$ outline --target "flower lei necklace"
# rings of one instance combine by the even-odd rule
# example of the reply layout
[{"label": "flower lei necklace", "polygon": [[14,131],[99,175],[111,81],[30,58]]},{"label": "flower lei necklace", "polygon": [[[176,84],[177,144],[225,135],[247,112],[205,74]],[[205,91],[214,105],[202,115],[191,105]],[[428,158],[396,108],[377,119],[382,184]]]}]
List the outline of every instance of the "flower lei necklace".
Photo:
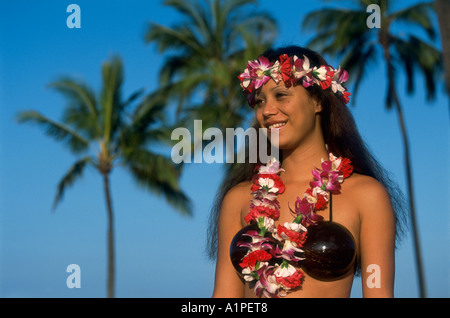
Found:
[{"label": "flower lei necklace", "polygon": [[306,88],[316,84],[324,90],[331,87],[332,92],[338,96],[344,103],[348,103],[350,94],[342,84],[348,80],[348,72],[340,68],[336,69],[326,65],[311,67],[309,59],[304,55],[302,60],[296,56],[290,57],[286,54],[282,54],[276,62],[270,63],[267,57],[262,56],[257,60],[249,61],[245,70],[239,76],[244,93],[248,95],[248,102],[253,109],[255,102],[255,91],[267,82],[271,77],[277,84],[283,80],[287,88],[300,84]]},{"label": "flower lei necklace", "polygon": [[330,153],[327,161],[322,160],[321,169],[316,168],[312,172],[314,179],[302,197],[297,197],[295,204],[295,211],[290,210],[295,217],[292,223],[286,222],[275,227],[274,222],[279,216],[280,205],[276,197],[285,191],[285,186],[279,175],[284,169],[280,168],[280,164],[275,158],[271,158],[265,166],[260,166],[257,174],[253,177],[251,189],[253,197],[249,212],[245,217],[246,224],[256,224],[256,229],[243,228],[242,236],[252,239],[237,242],[237,247],[243,247],[249,250],[240,261],[239,266],[245,281],[255,283],[254,290],[257,296],[274,297],[285,296],[288,292],[301,287],[304,279],[304,272],[295,266],[305,258],[301,258],[302,248],[307,236],[307,230],[306,226],[315,224],[324,218],[315,211],[326,209],[330,198],[330,193],[339,195],[342,182],[354,171],[349,159],[335,156]]}]

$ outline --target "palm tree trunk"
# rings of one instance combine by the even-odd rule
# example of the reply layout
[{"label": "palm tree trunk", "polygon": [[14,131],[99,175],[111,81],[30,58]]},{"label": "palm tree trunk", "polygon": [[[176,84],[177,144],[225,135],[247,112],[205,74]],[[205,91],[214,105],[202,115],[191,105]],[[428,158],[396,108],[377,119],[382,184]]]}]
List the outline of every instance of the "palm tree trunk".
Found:
[{"label": "palm tree trunk", "polygon": [[448,22],[448,17],[450,14],[450,2],[447,0],[435,0],[436,13],[438,17],[439,26],[440,30],[442,47],[444,62],[445,73],[446,89],[449,99],[449,107],[450,105],[450,26]]},{"label": "palm tree trunk", "polygon": [[404,156],[406,172],[408,197],[411,222],[412,228],[415,253],[415,258],[417,269],[419,288],[419,294],[421,298],[427,297],[426,292],[425,280],[423,270],[421,251],[416,215],[413,184],[412,171],[411,166],[409,142],[405,122],[401,105],[396,90],[394,82],[394,72],[391,66],[390,55],[385,51],[385,57],[387,62],[388,74],[388,79],[391,93],[398,116],[404,149]]},{"label": "palm tree trunk", "polygon": [[399,101],[398,96],[394,92],[394,98],[396,109],[398,114],[400,127],[403,141],[404,149],[404,156],[406,171],[407,182],[408,196],[410,212],[411,222],[413,233],[413,238],[415,250],[415,256],[417,269],[418,273],[419,287],[419,293],[421,298],[427,297],[426,293],[425,278],[424,278],[422,261],[421,250],[416,217],[414,194],[412,175],[410,158],[410,154],[409,143],[404,119],[400,102]]},{"label": "palm tree trunk", "polygon": [[109,181],[109,177],[108,173],[103,173],[103,179],[105,195],[107,207],[108,224],[107,235],[108,264],[107,289],[107,298],[114,298],[115,294],[115,258],[114,235],[114,225],[112,204],[110,192]]}]

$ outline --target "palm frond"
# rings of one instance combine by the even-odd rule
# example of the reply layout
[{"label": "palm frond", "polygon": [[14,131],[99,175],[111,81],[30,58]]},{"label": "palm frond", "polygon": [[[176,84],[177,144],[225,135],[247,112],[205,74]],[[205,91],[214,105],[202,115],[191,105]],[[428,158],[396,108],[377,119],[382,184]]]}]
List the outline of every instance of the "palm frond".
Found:
[{"label": "palm frond", "polygon": [[355,42],[348,51],[342,62],[342,67],[348,71],[352,75],[349,79],[349,83],[353,83],[352,94],[352,105],[354,105],[359,88],[362,83],[365,76],[370,69],[374,64],[376,59],[377,53],[377,46],[373,43],[365,46],[359,41],[355,41]]},{"label": "palm frond", "polygon": [[101,128],[98,126],[99,118],[99,110],[94,92],[83,82],[68,77],[64,77],[59,80],[52,82],[48,87],[55,89],[63,95],[68,101],[63,113],[62,122],[63,122],[74,127],[78,130],[84,132],[90,139],[94,139],[98,137]]},{"label": "palm frond", "polygon": [[122,164],[129,169],[137,183],[141,186],[149,191],[165,198],[170,205],[185,215],[192,215],[191,204],[189,199],[180,188],[178,183],[178,179],[181,172],[180,167],[174,164],[171,159],[159,154],[153,153],[147,150],[134,148],[132,149],[126,149],[123,155],[123,160]]},{"label": "palm frond", "polygon": [[431,40],[435,40],[436,36],[436,33],[431,15],[431,11],[434,10],[434,2],[421,2],[390,14],[390,18],[394,21],[399,22],[403,22],[407,23],[411,25],[416,25],[420,27],[424,30]]},{"label": "palm frond", "polygon": [[136,108],[132,116],[132,121],[130,126],[137,130],[144,131],[148,126],[157,122],[162,122],[165,118],[164,112],[166,105],[166,101],[167,97],[163,94],[165,92],[155,91],[144,98],[144,99]]},{"label": "palm frond", "polygon": [[74,101],[79,110],[86,110],[96,119],[98,116],[98,112],[95,95],[89,87],[84,83],[70,78],[64,77],[57,81],[55,81],[49,84],[49,87],[55,89],[64,95],[70,100]]},{"label": "palm frond", "polygon": [[317,34],[309,41],[308,46],[320,50],[322,54],[327,54],[339,56],[350,50],[349,46],[356,41],[365,42],[359,39],[367,38],[370,33],[366,23],[367,16],[365,12],[357,10],[327,8],[322,10],[313,12],[306,17],[302,25],[305,30],[316,30]]},{"label": "palm frond", "polygon": [[205,5],[203,5],[199,2],[186,1],[182,0],[167,0],[163,3],[174,8],[182,14],[187,20],[187,24],[193,28],[206,40],[210,35],[209,31],[211,27],[209,17],[205,9]]},{"label": "palm frond", "polygon": [[[249,0],[234,0],[226,1],[214,0],[211,4],[211,15],[214,23],[211,27],[211,30],[216,50],[215,54],[221,54],[233,49],[232,45],[234,39],[233,34],[236,27],[245,24],[247,28],[254,28],[250,32],[255,32],[254,23],[250,23],[250,17],[258,18],[262,13],[254,14],[247,13],[245,9],[251,4],[255,5],[257,1]],[[218,56],[224,58],[223,54]],[[266,21],[268,25],[271,21]]]},{"label": "palm frond", "polygon": [[137,90],[130,95],[122,104],[122,108],[124,109],[126,108],[139,98],[140,98],[145,91],[146,90],[142,88],[142,89]]},{"label": "palm frond", "polygon": [[411,35],[408,38],[404,39],[397,37],[392,37],[391,42],[394,50],[397,56],[397,60],[402,61],[405,71],[407,82],[407,92],[411,95],[414,91],[414,69],[418,69],[422,73],[424,80],[424,84],[426,91],[428,100],[432,100],[435,96],[436,92],[436,85],[437,79],[442,69],[442,55],[440,51],[428,43],[415,36]]},{"label": "palm frond", "polygon": [[36,111],[22,111],[17,115],[17,119],[19,123],[26,123],[35,124],[42,128],[47,135],[53,137],[55,140],[67,142],[71,150],[75,153],[79,153],[87,150],[89,146],[89,141],[66,125],[52,120],[48,118],[40,113]]},{"label": "palm frond", "polygon": [[232,16],[234,11],[235,12],[241,12],[238,10],[246,6],[252,5],[256,5],[258,1],[254,0],[237,0],[223,1],[223,3],[219,3],[222,1],[216,1],[217,5],[221,4],[223,5],[219,8],[216,8],[221,10],[218,14],[219,15],[220,14],[223,18],[225,21],[225,17]]},{"label": "palm frond", "polygon": [[234,26],[230,32],[228,41],[231,52],[241,51],[242,43],[243,41],[245,43],[244,52],[248,54],[246,60],[252,59],[271,46],[275,40],[278,34],[278,30],[276,21],[269,13],[263,12],[258,12],[258,14],[250,14],[241,21],[234,23]]},{"label": "palm frond", "polygon": [[123,67],[121,59],[117,56],[113,56],[110,61],[103,63],[102,72],[103,85],[100,100],[101,109],[103,116],[103,131],[105,144],[109,144],[109,142],[116,131],[120,124],[121,117],[124,104],[121,101],[121,87],[123,80]]},{"label": "palm frond", "polygon": [[127,125],[123,125],[118,135],[116,152],[121,150],[119,148],[141,147],[153,142],[171,144],[170,139],[170,133],[167,125],[165,122],[166,97],[161,92],[157,91],[145,97],[143,101],[139,103],[130,117],[130,121]]},{"label": "palm frond", "polygon": [[396,85],[395,85],[397,77],[397,68],[392,59],[390,59],[387,63],[387,81],[386,83],[387,85],[385,101],[386,108],[390,110],[394,104],[397,92],[396,91]]},{"label": "palm frond", "polygon": [[53,206],[53,210],[55,210],[58,204],[62,199],[64,195],[66,188],[73,185],[73,184],[77,179],[81,178],[85,168],[89,164],[95,164],[90,155],[79,160],[73,164],[60,181],[57,188],[57,193],[55,197]]},{"label": "palm frond", "polygon": [[197,40],[190,30],[184,25],[178,26],[171,28],[161,25],[155,23],[151,23],[148,28],[145,38],[146,42],[156,42],[158,47],[159,52],[163,52],[169,49],[182,49],[186,52],[195,52],[196,54],[203,55],[204,51],[203,44]]},{"label": "palm frond", "polygon": [[182,56],[174,55],[166,57],[165,61],[159,73],[159,78],[160,86],[165,86],[169,84],[175,77],[180,71],[188,67],[190,58],[187,56]]}]

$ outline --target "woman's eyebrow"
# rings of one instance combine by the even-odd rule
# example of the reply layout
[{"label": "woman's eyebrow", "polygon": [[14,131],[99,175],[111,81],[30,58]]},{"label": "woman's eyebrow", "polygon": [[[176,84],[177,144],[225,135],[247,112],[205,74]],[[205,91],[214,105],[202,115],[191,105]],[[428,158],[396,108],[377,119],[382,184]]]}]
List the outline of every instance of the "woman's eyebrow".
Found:
[{"label": "woman's eyebrow", "polygon": [[282,86],[276,85],[278,86],[275,86],[271,88],[270,87],[270,91],[274,91],[281,90],[286,91],[289,89],[287,88]]},{"label": "woman's eyebrow", "polygon": [[263,94],[265,93],[260,92],[256,92],[258,93],[255,93],[255,98],[258,98],[266,96]]}]

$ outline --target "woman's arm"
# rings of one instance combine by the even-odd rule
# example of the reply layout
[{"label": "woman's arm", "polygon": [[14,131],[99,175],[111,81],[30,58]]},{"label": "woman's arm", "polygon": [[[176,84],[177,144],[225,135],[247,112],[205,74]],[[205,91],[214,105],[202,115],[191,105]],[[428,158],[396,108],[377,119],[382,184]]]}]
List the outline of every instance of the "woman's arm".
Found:
[{"label": "woman's arm", "polygon": [[360,188],[363,192],[360,197],[360,215],[361,219],[360,242],[361,268],[361,273],[363,297],[393,297],[395,265],[395,218],[389,195],[385,188],[376,180],[369,178]]},{"label": "woman's arm", "polygon": [[218,229],[218,246],[215,279],[215,284],[213,293],[213,297],[224,298],[240,298],[244,297],[244,284],[239,277],[231,262],[229,253],[231,241],[236,233],[242,228],[241,223],[241,217],[240,213],[242,208],[243,201],[249,202],[248,195],[248,191],[249,187],[243,187],[239,185],[230,190],[225,196],[222,205],[219,218]]}]

